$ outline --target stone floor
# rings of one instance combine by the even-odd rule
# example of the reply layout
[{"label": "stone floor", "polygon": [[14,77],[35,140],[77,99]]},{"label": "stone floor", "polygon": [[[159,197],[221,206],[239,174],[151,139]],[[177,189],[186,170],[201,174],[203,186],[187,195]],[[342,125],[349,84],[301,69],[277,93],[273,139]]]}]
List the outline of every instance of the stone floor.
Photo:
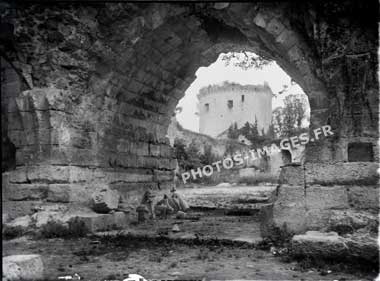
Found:
[{"label": "stone floor", "polygon": [[[124,234],[130,234],[142,237],[157,237],[163,235],[175,240],[187,240],[202,239],[206,240],[215,239],[226,242],[240,242],[250,244],[255,244],[261,240],[259,224],[258,220],[256,216],[228,216],[217,214],[214,212],[207,211],[205,212],[191,212],[188,214],[200,214],[200,219],[198,220],[177,219],[174,217],[166,219],[158,219],[139,224],[133,224],[129,226],[127,230],[118,231],[98,232],[97,235]],[[180,232],[175,232],[171,231],[175,223],[178,225]]]},{"label": "stone floor", "polygon": [[[149,221],[139,224],[130,224],[126,230],[122,231],[116,231],[102,232],[99,234],[132,234],[138,236],[143,236],[156,237],[162,235],[166,232],[168,237],[172,239],[182,239],[186,240],[197,239],[206,239],[204,240],[216,239],[227,242],[240,242],[250,244],[255,244],[261,240],[260,231],[260,226],[258,216],[260,207],[267,204],[270,194],[276,187],[272,186],[205,186],[197,188],[191,188],[181,189],[177,191],[186,199],[192,209],[188,214],[191,216],[198,216],[200,220],[176,219],[174,215],[166,219],[159,218],[153,221]],[[175,223],[178,225],[180,232],[175,232],[171,231]]]},{"label": "stone floor", "polygon": [[[37,240],[30,237],[23,237],[8,241],[3,241],[3,256],[18,254],[40,254],[45,268],[44,273],[47,280],[56,280],[60,276],[79,274],[83,280],[121,280],[129,273],[138,273],[149,279],[221,279],[285,280],[373,280],[373,273],[362,273],[358,271],[342,272],[340,268],[314,268],[309,266],[305,269],[296,262],[283,261],[279,258],[272,255],[270,251],[263,251],[253,247],[261,240],[258,215],[261,206],[268,204],[270,193],[276,188],[272,186],[250,187],[246,186],[220,187],[204,187],[178,190],[193,208],[187,213],[195,219],[177,219],[174,215],[169,218],[152,220],[140,224],[130,223],[127,229],[104,232],[99,232],[89,237],[77,239],[51,239]],[[178,224],[179,232],[172,232],[173,224]]]}]

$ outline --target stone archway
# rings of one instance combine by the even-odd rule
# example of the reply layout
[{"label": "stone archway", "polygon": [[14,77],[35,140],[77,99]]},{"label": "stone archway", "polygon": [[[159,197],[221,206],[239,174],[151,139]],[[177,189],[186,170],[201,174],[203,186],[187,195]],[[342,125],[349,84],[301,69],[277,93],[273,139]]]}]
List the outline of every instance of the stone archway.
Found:
[{"label": "stone archway", "polygon": [[[187,4],[119,3],[61,6],[28,5],[4,15],[4,27],[10,30],[4,53],[29,89],[11,96],[8,101],[8,135],[17,148],[17,170],[9,175],[10,187],[15,189],[25,184],[42,184],[48,193],[54,190],[84,195],[96,184],[108,184],[126,194],[131,202],[135,202],[139,193],[148,186],[166,189],[172,185],[175,160],[165,135],[173,111],[177,103],[193,80],[195,71],[200,66],[210,64],[220,52],[245,49],[274,60],[302,87],[309,98],[311,109],[311,128],[327,124],[333,127],[336,137],[325,142],[307,146],[306,161],[320,163],[347,161],[347,143],[364,138],[375,145],[377,137],[377,79],[374,69],[366,66],[376,64],[376,25],[352,14],[352,10],[363,12],[371,11],[371,4],[349,3],[341,8],[330,4],[294,4],[282,2],[278,3],[232,3],[224,7],[217,4]],[[65,201],[78,200],[81,196],[70,196]],[[325,14],[326,5],[331,5],[331,14]],[[365,80],[364,89],[356,87]],[[348,32],[339,33],[340,27]]]}]

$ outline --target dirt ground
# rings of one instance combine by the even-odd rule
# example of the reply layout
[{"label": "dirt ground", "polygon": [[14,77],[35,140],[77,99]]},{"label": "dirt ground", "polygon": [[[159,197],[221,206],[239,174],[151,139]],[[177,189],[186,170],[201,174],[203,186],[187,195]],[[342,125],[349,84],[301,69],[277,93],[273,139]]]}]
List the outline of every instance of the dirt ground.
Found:
[{"label": "dirt ground", "polygon": [[[81,239],[38,239],[30,237],[23,237],[3,242],[3,256],[18,254],[41,254],[44,263],[47,280],[56,280],[60,276],[79,274],[83,280],[121,280],[129,273],[139,274],[148,279],[192,279],[221,280],[232,279],[265,280],[372,280],[375,276],[349,268],[333,267],[317,269],[308,261],[304,267],[301,263],[287,261],[283,258],[273,256],[271,252],[258,249],[255,245],[261,241],[258,216],[259,206],[253,202],[267,196],[275,189],[271,187],[239,187],[235,188],[209,187],[181,190],[182,194],[193,208],[207,208],[202,210],[192,210],[190,214],[200,214],[200,220],[178,220],[173,216],[167,219],[161,219],[140,224],[131,224],[126,231],[113,231]],[[164,239],[158,235],[160,229],[171,229],[175,222],[181,230],[177,233],[170,232]],[[225,214],[233,210],[251,210],[252,214]],[[227,245],[220,242],[225,240],[230,241]],[[210,209],[211,204],[215,209]]]},{"label": "dirt ground", "polygon": [[371,280],[374,276],[356,273],[352,274],[332,271],[331,273],[319,272],[315,269],[301,270],[295,262],[283,262],[280,258],[272,256],[271,252],[254,249],[250,247],[242,247],[202,245],[190,245],[180,244],[168,241],[125,238],[97,237],[65,240],[61,239],[35,240],[31,238],[24,237],[3,242],[3,256],[15,254],[41,254],[43,259],[47,280],[56,280],[60,276],[79,274],[83,280],[121,280],[129,273],[139,274],[149,279],[220,279],[284,280]]}]

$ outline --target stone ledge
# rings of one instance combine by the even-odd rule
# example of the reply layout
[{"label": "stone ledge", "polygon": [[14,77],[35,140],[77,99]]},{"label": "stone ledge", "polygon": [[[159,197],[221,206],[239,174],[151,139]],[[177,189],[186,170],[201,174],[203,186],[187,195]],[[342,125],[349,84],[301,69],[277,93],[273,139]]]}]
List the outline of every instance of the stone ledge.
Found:
[{"label": "stone ledge", "polygon": [[355,233],[355,234],[344,237],[340,236],[335,232],[331,232],[325,233],[317,231],[309,231],[301,235],[295,235],[292,239],[291,243],[292,255],[300,257],[308,257],[332,259],[344,260],[351,259],[357,261],[361,259],[375,264],[378,259],[378,249],[376,237],[372,237],[368,234]]},{"label": "stone ledge", "polygon": [[332,164],[328,163],[305,163],[306,170],[305,171],[306,184],[336,185],[355,185],[359,184],[368,185],[373,185],[378,183],[379,177],[377,173],[377,169],[379,168],[379,164],[375,162],[349,162],[345,163],[336,163]]},{"label": "stone ledge", "polygon": [[3,199],[13,201],[18,201],[37,200],[44,199],[47,197],[48,189],[48,185],[46,184],[8,184],[3,188],[5,189],[5,193]]}]

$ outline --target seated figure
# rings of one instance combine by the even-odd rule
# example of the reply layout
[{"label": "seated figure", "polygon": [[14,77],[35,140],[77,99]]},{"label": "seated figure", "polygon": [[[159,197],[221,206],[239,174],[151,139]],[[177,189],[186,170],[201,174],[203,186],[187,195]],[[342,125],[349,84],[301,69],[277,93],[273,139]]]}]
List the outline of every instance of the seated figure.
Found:
[{"label": "seated figure", "polygon": [[160,201],[158,201],[155,207],[155,212],[157,216],[161,216],[162,217],[167,218],[167,215],[172,213],[174,212],[174,208],[171,207],[169,203],[169,199],[167,195],[165,193],[164,196]]},{"label": "seated figure", "polygon": [[175,188],[174,187],[171,191],[171,198],[169,199],[169,203],[176,212],[179,211],[181,211],[186,212],[189,208],[189,206],[187,202],[177,193]]}]

